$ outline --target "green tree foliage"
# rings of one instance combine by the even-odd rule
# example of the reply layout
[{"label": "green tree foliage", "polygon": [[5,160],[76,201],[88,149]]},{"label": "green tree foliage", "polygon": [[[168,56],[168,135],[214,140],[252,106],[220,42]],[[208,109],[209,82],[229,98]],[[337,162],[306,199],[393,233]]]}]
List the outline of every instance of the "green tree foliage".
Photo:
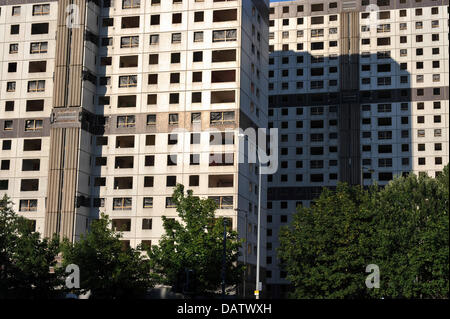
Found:
[{"label": "green tree foliage", "polygon": [[[41,240],[39,234],[30,228],[29,220],[17,215],[13,210],[9,199],[5,196],[0,201],[0,298],[49,298],[57,296],[60,292],[60,288],[64,281],[61,275],[61,268],[55,267],[57,263],[55,258],[59,251],[59,242],[57,238],[52,240],[46,239]],[[51,273],[50,268],[54,269]]]},{"label": "green tree foliage", "polygon": [[139,298],[144,297],[148,289],[152,287],[152,282],[150,276],[150,266],[148,260],[143,252],[139,250],[124,246],[121,240],[121,234],[111,229],[110,226],[111,222],[108,217],[102,214],[101,218],[92,222],[90,231],[78,241],[74,243],[65,240],[62,246],[63,257],[64,261],[64,267],[70,264],[77,264],[80,270],[80,288],[75,292],[82,293],[91,292],[91,298]]},{"label": "green tree foliage", "polygon": [[279,256],[288,274],[288,278],[296,288],[293,297],[302,298],[326,298],[363,297],[366,293],[364,282],[366,276],[364,272],[370,253],[370,237],[372,230],[371,220],[374,213],[365,206],[369,195],[358,187],[350,187],[344,184],[339,184],[335,193],[325,189],[311,208],[299,207],[298,213],[294,215],[292,226],[281,230],[280,239]]},{"label": "green tree foliage", "polygon": [[443,175],[436,179],[425,176],[416,176],[411,173],[408,177],[395,179],[377,194],[375,210],[377,231],[374,240],[376,244],[374,254],[376,258],[375,262],[380,268],[380,288],[372,291],[373,295],[394,298],[449,298],[449,190],[448,183],[449,177],[447,165]]},{"label": "green tree foliage", "polygon": [[[334,192],[325,190],[310,208],[299,207],[291,225],[282,229],[280,235],[279,256],[294,287],[292,298],[449,298],[449,174],[447,166],[441,176],[435,179],[427,176],[416,177],[413,173],[406,177],[398,177],[383,188],[375,186],[363,191],[359,186],[351,187],[341,183]],[[368,289],[365,284],[366,276],[365,269],[368,264],[377,264],[380,271],[380,288]]]},{"label": "green tree foliage", "polygon": [[[188,190],[185,196],[183,185],[178,184],[173,193],[173,199],[181,222],[174,219],[169,219],[163,216],[163,226],[166,232],[159,241],[159,245],[155,245],[148,251],[153,272],[160,283],[169,285],[180,290],[190,290],[194,295],[212,293],[220,288],[221,278],[223,244],[223,218],[215,218],[216,203],[210,199],[201,199],[193,195],[192,190]],[[243,270],[242,266],[237,264],[239,249],[242,243],[238,240],[237,233],[228,228],[226,246],[226,286],[234,285],[240,282]],[[184,287],[186,270],[192,270],[189,288]]]}]

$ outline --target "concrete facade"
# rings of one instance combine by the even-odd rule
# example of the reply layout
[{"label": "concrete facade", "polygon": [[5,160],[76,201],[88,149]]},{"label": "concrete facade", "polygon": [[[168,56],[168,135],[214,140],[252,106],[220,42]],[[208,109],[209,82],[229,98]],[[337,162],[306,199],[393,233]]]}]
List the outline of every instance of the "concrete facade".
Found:
[{"label": "concrete facade", "polygon": [[[247,0],[218,1],[214,0],[152,1],[125,0],[107,1],[7,1],[1,3],[0,28],[0,59],[2,70],[0,89],[1,192],[10,195],[19,213],[36,222],[36,229],[46,236],[57,235],[75,240],[89,229],[90,221],[105,212],[112,220],[114,228],[123,229],[124,245],[156,244],[163,232],[161,216],[178,216],[170,200],[175,183],[181,183],[200,197],[213,197],[219,204],[218,215],[230,218],[233,227],[245,241],[240,261],[249,265],[246,288],[247,297],[254,289],[256,254],[256,232],[259,186],[261,191],[263,231],[261,242],[265,242],[265,208],[267,190],[264,182],[258,185],[258,163],[239,163],[239,154],[248,143],[240,144],[239,128],[267,127],[268,2]],[[46,52],[30,54],[30,43],[46,40]],[[26,68],[34,60],[46,62],[46,67],[33,72]],[[263,276],[266,270],[264,249],[261,256]],[[45,102],[33,102],[27,110],[26,104],[39,98]],[[41,82],[30,83],[35,80],[45,80],[45,88]],[[40,30],[38,35],[32,34],[35,28]],[[38,25],[43,20],[49,27]],[[21,164],[27,158],[35,160]]]},{"label": "concrete facade", "polygon": [[319,195],[321,186],[333,188],[340,181],[367,186],[375,181],[384,186],[395,176],[410,172],[425,173],[433,177],[449,162],[449,80],[448,49],[448,1],[319,1],[300,1],[272,2],[270,7],[269,108],[269,127],[279,127],[280,141],[280,169],[268,181],[268,232],[272,235],[267,237],[267,283],[270,294],[277,297],[286,296],[289,286],[276,255],[280,227],[290,222],[297,205],[309,206],[311,201]]}]

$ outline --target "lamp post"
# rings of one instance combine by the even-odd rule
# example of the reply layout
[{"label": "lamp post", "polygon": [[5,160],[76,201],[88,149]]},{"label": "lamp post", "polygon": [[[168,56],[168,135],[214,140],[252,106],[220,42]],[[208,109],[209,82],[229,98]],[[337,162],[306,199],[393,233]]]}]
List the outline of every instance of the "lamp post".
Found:
[{"label": "lamp post", "polygon": [[222,289],[222,298],[226,297],[225,296],[225,291],[226,271],[226,220],[224,217],[223,222],[224,229],[223,232],[223,246],[222,265],[222,285],[221,283]]},{"label": "lamp post", "polygon": [[260,252],[261,220],[261,168],[261,164],[259,160],[259,153],[258,155],[258,159],[259,163],[258,170],[259,179],[258,190],[258,210],[257,231],[257,256],[256,277],[256,299],[259,299],[259,293],[260,287],[259,283],[260,271]]},{"label": "lamp post", "polygon": [[[246,272],[247,258],[247,247],[244,247],[244,265],[245,271],[244,269],[243,284],[243,297],[245,300],[246,292],[246,275],[245,270]],[[238,214],[238,218],[239,216],[239,212],[241,211],[245,213],[245,221],[244,225],[245,229],[245,242],[247,243],[248,238],[248,234],[247,232],[248,228],[247,221],[247,211],[242,209],[236,208],[235,210]]]}]

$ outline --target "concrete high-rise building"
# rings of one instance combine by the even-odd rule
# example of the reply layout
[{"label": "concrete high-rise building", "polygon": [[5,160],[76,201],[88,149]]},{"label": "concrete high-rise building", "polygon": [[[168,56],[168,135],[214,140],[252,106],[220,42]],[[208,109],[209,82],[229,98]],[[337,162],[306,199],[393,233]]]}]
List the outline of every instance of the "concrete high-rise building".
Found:
[{"label": "concrete high-rise building", "polygon": [[[161,215],[177,217],[171,198],[174,185],[180,182],[199,196],[213,198],[219,204],[218,215],[230,218],[240,237],[246,239],[240,261],[249,265],[245,288],[247,297],[254,295],[256,270],[258,193],[262,190],[261,282],[268,296],[284,296],[289,284],[276,256],[279,227],[289,223],[297,205],[307,205],[319,195],[323,186],[333,188],[340,181],[367,186],[374,181],[384,185],[396,175],[414,172],[436,176],[449,161],[448,0],[378,0],[328,1],[318,0],[271,2],[264,0],[134,0],[85,1],[0,0],[0,195],[6,193],[12,198],[17,212],[34,222],[38,231],[48,237],[55,233],[75,240],[89,229],[90,221],[105,212],[113,221],[113,227],[123,230],[125,245],[156,244],[163,231]],[[278,127],[278,171],[258,183],[258,163],[239,162],[239,152],[246,152],[248,142],[243,144],[238,129]]]},{"label": "concrete high-rise building", "polygon": [[[180,183],[193,190],[195,195],[212,198],[220,205],[217,214],[229,218],[241,237],[246,239],[240,260],[248,265],[247,295],[253,294],[256,267],[258,192],[261,187],[262,242],[265,243],[266,186],[264,182],[258,185],[258,163],[239,163],[240,128],[267,127],[268,22],[269,0],[118,0],[104,1],[68,0],[57,1],[23,0],[0,0],[0,145],[1,149],[0,194],[8,194],[20,214],[34,221],[36,230],[47,236],[57,235],[75,240],[89,229],[90,221],[105,212],[112,220],[112,226],[123,231],[124,244],[134,246],[141,244],[156,244],[163,232],[161,216],[177,216],[171,197],[175,184]],[[265,274],[265,252],[261,251],[261,274]]]},{"label": "concrete high-rise building", "polygon": [[449,161],[449,127],[448,0],[362,0],[344,1],[300,0],[270,3],[269,56],[269,108],[268,113],[269,127],[278,127],[280,136],[278,173],[268,177],[267,254],[267,292],[274,296],[284,296],[288,288],[288,282],[276,256],[279,228],[291,221],[292,214],[298,205],[307,205],[319,195],[323,186],[333,188],[340,181],[367,186],[375,181],[383,186],[395,176],[411,172],[426,173],[434,178]]}]

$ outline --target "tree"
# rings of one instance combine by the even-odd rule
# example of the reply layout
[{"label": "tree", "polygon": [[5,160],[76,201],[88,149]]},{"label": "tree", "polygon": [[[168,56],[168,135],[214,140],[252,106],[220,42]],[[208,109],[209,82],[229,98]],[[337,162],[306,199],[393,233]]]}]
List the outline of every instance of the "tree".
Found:
[{"label": "tree", "polygon": [[448,165],[444,170],[443,175],[436,179],[426,176],[416,176],[412,174],[403,178],[397,178],[380,191],[374,208],[376,219],[377,231],[374,240],[376,247],[374,254],[376,258],[376,263],[380,269],[380,288],[372,291],[373,296],[382,296],[386,298],[449,298],[449,292],[449,181]]},{"label": "tree", "polygon": [[366,275],[364,270],[370,258],[370,237],[372,230],[371,220],[374,212],[367,208],[369,193],[364,191],[359,187],[351,187],[345,184],[339,184],[335,192],[325,189],[320,196],[311,207],[299,207],[291,225],[280,230],[280,246],[278,251],[282,266],[287,272],[287,277],[295,287],[292,297],[297,298],[355,298],[367,296],[366,288],[364,282]]},{"label": "tree", "polygon": [[65,240],[62,247],[64,268],[70,264],[74,264],[78,266],[80,270],[80,288],[76,290],[79,293],[86,293],[90,290],[92,298],[140,298],[144,296],[149,288],[152,287],[152,281],[150,277],[150,266],[148,260],[140,250],[124,246],[121,240],[121,234],[111,229],[109,217],[103,214],[100,219],[92,221],[90,232],[80,238],[80,240],[74,243]]},{"label": "tree", "polygon": [[[60,288],[63,283],[62,272],[56,265],[57,264],[56,257],[59,251],[59,241],[57,238],[49,240],[45,238],[41,240],[39,234],[30,228],[29,220],[17,215],[12,209],[10,200],[5,196],[0,201],[0,298],[49,298],[54,297],[60,294]],[[55,270],[50,272],[50,267]]]},{"label": "tree", "polygon": [[[299,208],[290,226],[283,228],[280,234],[279,256],[294,287],[293,298],[449,298],[449,169],[447,165],[442,175],[435,179],[425,176],[416,177],[413,173],[406,177],[398,177],[383,187],[374,186],[365,191],[359,186],[351,187],[340,183],[335,191],[324,190],[318,200],[309,208],[303,207]],[[378,265],[380,273],[380,289],[368,289],[365,284],[365,279],[369,274],[364,271],[369,264]]]},{"label": "tree", "polygon": [[[160,283],[169,285],[180,291],[190,290],[193,295],[213,293],[220,287],[221,281],[223,242],[223,218],[216,218],[214,213],[217,206],[211,199],[201,199],[193,195],[192,190],[188,190],[185,197],[184,185],[178,184],[173,193],[173,198],[180,221],[163,217],[163,225],[165,233],[161,238],[158,245],[154,245],[148,251],[153,272]],[[242,241],[238,241],[237,233],[228,226],[226,245],[226,285],[234,285],[240,282],[243,269],[237,262]],[[190,288],[185,287],[186,272],[190,273],[189,279]]]}]

